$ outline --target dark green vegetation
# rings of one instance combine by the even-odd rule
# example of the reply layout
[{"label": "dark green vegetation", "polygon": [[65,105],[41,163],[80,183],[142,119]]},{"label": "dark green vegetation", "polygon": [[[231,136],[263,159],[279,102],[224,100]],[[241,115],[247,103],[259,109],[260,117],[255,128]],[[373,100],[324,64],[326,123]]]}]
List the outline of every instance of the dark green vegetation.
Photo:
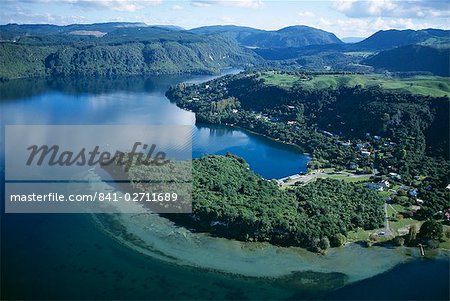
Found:
[{"label": "dark green vegetation", "polygon": [[432,29],[424,29],[422,30],[393,30],[379,31],[368,38],[358,43],[356,43],[354,47],[358,47],[359,49],[372,50],[381,50],[390,49],[401,46],[418,44],[423,45],[431,45],[442,46],[450,44],[450,36],[448,30]]},{"label": "dark green vegetation", "polygon": [[247,27],[233,26],[208,26],[194,29],[191,32],[203,34],[210,34],[221,35],[235,40],[240,44],[247,47],[270,48],[278,48],[301,47],[312,45],[342,44],[342,41],[337,38],[334,34],[318,29],[306,26],[292,26],[273,31],[261,30]]},{"label": "dark green vegetation", "polygon": [[304,247],[314,251],[324,250],[331,246],[339,246],[344,242],[347,232],[358,227],[369,229],[380,227],[384,221],[383,199],[374,192],[356,184],[333,180],[322,180],[290,190],[281,189],[275,182],[265,180],[253,173],[245,161],[232,155],[225,156],[207,156],[193,161],[193,213],[188,217],[180,218],[181,223],[199,231],[207,231],[216,235],[248,241],[268,241],[276,244],[288,246],[292,245]]},{"label": "dark green vegetation", "polygon": [[190,73],[214,73],[227,66],[243,66],[256,63],[257,59],[253,53],[240,47],[234,42],[218,37],[205,37],[187,32],[157,27],[120,26],[116,24],[102,24],[95,26],[74,26],[70,27],[46,26],[2,26],[0,30],[1,39],[8,41],[0,43],[0,78],[5,79],[24,77],[49,76],[101,76],[155,74]]},{"label": "dark green vegetation", "polygon": [[[269,48],[255,49],[254,51],[269,62],[272,67],[281,68],[287,70],[312,70],[319,71],[328,70],[358,72],[370,72],[387,70],[402,73],[428,73],[439,75],[448,76],[449,71],[449,58],[450,34],[448,30],[428,29],[424,30],[394,30],[380,31],[360,42],[352,44],[313,45],[300,48]],[[375,56],[372,61],[371,56]]]},{"label": "dark green vegetation", "polygon": [[[173,26],[148,26],[143,23],[100,23],[98,24],[77,24],[65,26],[47,25],[24,25],[10,24],[0,26],[0,80],[16,78],[44,76],[98,76],[191,73],[215,73],[221,68],[231,66],[263,70],[268,67],[285,70],[298,71],[330,71],[369,72],[387,70],[402,73],[432,73],[440,75],[448,75],[448,59],[449,31],[432,29],[416,31],[381,31],[361,42],[352,44],[344,44],[332,33],[305,26],[290,26],[273,32],[246,27],[232,26],[212,26],[186,30]],[[415,64],[403,61],[410,57],[412,50]],[[394,47],[408,46],[404,48]]]},{"label": "dark green vegetation", "polygon": [[[201,85],[179,85],[167,91],[167,96],[181,107],[195,111],[199,122],[234,125],[254,131],[284,142],[298,145],[313,156],[310,165],[313,169],[330,167],[353,170],[357,173],[372,173],[374,169],[378,170],[380,179],[387,179],[399,185],[407,185],[417,189],[424,203],[417,215],[422,218],[438,217],[443,215],[439,212],[449,207],[449,191],[445,188],[449,181],[449,118],[450,104],[448,96],[434,97],[416,94],[415,90],[425,94],[428,89],[434,89],[436,95],[441,88],[447,90],[449,85],[433,86],[419,78],[417,86],[412,85],[415,79],[399,80],[384,84],[381,78],[377,80],[358,76],[319,75],[279,72],[243,73],[218,79]],[[387,89],[383,89],[383,84],[389,85]],[[399,196],[398,201],[404,200]]]},{"label": "dark green vegetation", "polygon": [[446,48],[442,49],[418,45],[408,45],[389,50],[383,51],[368,59],[363,61],[366,64],[373,66],[378,69],[382,69],[405,72],[412,71],[427,71],[440,76],[450,76],[450,48]]}]

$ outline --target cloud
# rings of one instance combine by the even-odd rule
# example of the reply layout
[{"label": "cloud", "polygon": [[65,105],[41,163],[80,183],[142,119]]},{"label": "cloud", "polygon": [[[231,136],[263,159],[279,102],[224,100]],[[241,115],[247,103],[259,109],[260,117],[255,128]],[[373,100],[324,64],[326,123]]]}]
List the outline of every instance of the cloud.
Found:
[{"label": "cloud", "polygon": [[376,17],[370,18],[348,18],[328,19],[322,18],[311,20],[308,22],[301,22],[304,24],[315,27],[335,33],[340,37],[357,36],[366,37],[380,30],[397,29],[401,30],[404,29],[410,29],[417,30],[429,28],[449,28],[443,23],[435,23],[423,22],[410,18],[392,18]]},{"label": "cloud", "polygon": [[320,23],[325,26],[331,26],[333,23],[330,21],[322,17],[320,18],[319,19]]},{"label": "cloud", "polygon": [[175,11],[180,11],[184,9],[185,8],[179,5],[174,5],[170,8]]},{"label": "cloud", "polygon": [[302,12],[298,12],[298,15],[301,17],[308,18],[315,17],[315,14],[313,12],[307,11],[300,11]]},{"label": "cloud", "polygon": [[147,0],[141,1],[143,0],[64,0],[73,5],[89,8],[102,8],[107,9],[124,12],[134,12],[142,9],[148,5],[158,5],[162,3],[162,0]]},{"label": "cloud", "polygon": [[343,13],[348,17],[354,18],[369,17],[384,17],[407,18],[446,18],[450,17],[450,1],[442,0],[378,0],[335,0],[332,5],[333,8]]},{"label": "cloud", "polygon": [[86,18],[79,16],[61,16],[48,13],[38,13],[18,7],[11,7],[7,10],[2,10],[0,13],[0,18],[5,24],[8,23],[27,24],[25,23],[42,24],[58,24],[65,25],[77,23],[86,23]]},{"label": "cloud", "polygon": [[264,5],[262,1],[263,0],[192,0],[191,5],[199,7],[208,7],[214,5],[231,6],[247,8],[262,8]]},{"label": "cloud", "polygon": [[79,7],[85,9],[105,9],[123,12],[134,12],[144,8],[145,6],[152,5],[158,5],[162,3],[162,0],[60,0],[56,1],[52,0],[18,0],[13,3],[19,4],[22,3],[26,5],[31,4],[44,4],[48,3],[55,4],[71,5]]}]

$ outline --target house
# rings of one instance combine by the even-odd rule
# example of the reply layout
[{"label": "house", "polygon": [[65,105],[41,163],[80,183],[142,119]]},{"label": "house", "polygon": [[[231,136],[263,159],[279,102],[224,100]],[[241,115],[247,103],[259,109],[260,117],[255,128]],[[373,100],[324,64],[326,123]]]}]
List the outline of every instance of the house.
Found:
[{"label": "house", "polygon": [[212,221],[211,221],[210,225],[211,227],[218,226],[228,226],[228,224],[220,221],[214,220]]},{"label": "house", "polygon": [[348,169],[353,170],[358,168],[358,164],[354,163],[350,163],[348,166]]},{"label": "house", "polygon": [[366,150],[361,150],[361,155],[366,156],[370,156],[371,154],[372,153]]},{"label": "house", "polygon": [[408,194],[412,197],[417,197],[418,193],[418,190],[417,189],[414,189],[410,190]]},{"label": "house", "polygon": [[388,180],[384,180],[381,182],[387,190],[388,188],[389,190],[390,186],[391,186],[389,181]]},{"label": "house", "polygon": [[349,146],[352,144],[348,141],[346,142],[341,142],[341,145],[344,146]]},{"label": "house", "polygon": [[416,199],[416,201],[418,205],[421,205],[425,202],[421,199]]},{"label": "house", "polygon": [[370,183],[366,184],[367,185],[365,186],[369,189],[377,191],[383,191],[384,189],[384,185],[381,183]]},{"label": "house", "polygon": [[446,221],[450,221],[450,209],[447,209],[444,214],[444,217]]},{"label": "house", "polygon": [[388,174],[390,175],[390,177],[395,180],[401,180],[402,177],[400,177],[402,176],[396,173],[392,172]]}]

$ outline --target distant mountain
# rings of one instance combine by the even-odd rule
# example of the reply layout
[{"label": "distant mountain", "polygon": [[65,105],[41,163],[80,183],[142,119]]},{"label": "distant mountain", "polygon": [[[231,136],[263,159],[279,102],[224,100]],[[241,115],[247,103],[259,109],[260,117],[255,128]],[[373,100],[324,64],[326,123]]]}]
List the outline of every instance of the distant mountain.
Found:
[{"label": "distant mountain", "polygon": [[180,31],[185,30],[183,27],[172,25],[149,25],[152,27],[156,27],[172,30],[176,31]]},{"label": "distant mountain", "polygon": [[354,45],[356,48],[371,50],[384,50],[391,49],[396,47],[414,44],[434,45],[445,44],[450,44],[450,30],[430,29],[426,29],[422,30],[393,30],[379,31],[366,39]]},{"label": "distant mountain", "polygon": [[341,38],[341,41],[345,43],[357,43],[362,41],[366,38],[362,37],[343,37],[345,38]]},{"label": "distant mountain", "polygon": [[449,62],[450,54],[450,49],[447,48],[441,49],[425,46],[417,45],[409,45],[389,50],[383,51],[374,56],[363,61],[364,64],[370,65],[378,69],[382,68],[392,71],[402,71],[406,72],[413,71],[423,71],[430,72],[436,75],[445,76],[450,76],[450,60]]},{"label": "distant mountain", "polygon": [[266,32],[266,31],[249,27],[238,26],[232,25],[216,25],[212,26],[207,26],[195,28],[189,31],[198,34],[204,34],[208,35],[213,34],[219,34],[225,37],[233,39],[239,42],[243,40],[250,35],[253,34]]},{"label": "distant mountain", "polygon": [[208,26],[194,29],[191,32],[203,34],[216,34],[234,39],[240,44],[247,47],[268,48],[283,48],[292,47],[297,48],[312,45],[342,44],[342,41],[337,38],[333,33],[328,32],[318,29],[306,26],[292,26],[274,31],[269,31],[251,28],[250,27],[230,26]]},{"label": "distant mountain", "polygon": [[15,39],[15,40],[25,36],[39,36],[63,34],[75,31],[96,31],[106,33],[116,30],[117,28],[142,27],[149,26],[144,23],[138,22],[109,22],[107,23],[81,24],[75,24],[62,26],[47,24],[14,24],[0,25],[0,40],[2,41]]},{"label": "distant mountain", "polygon": [[[254,65],[262,61],[254,52],[239,46],[236,42],[219,36],[208,36],[195,34],[189,31],[168,29],[160,26],[144,26],[127,23],[109,23],[103,24],[60,26],[46,25],[12,25],[0,26],[0,31],[2,39],[0,43],[0,81],[16,78],[47,76],[101,76],[190,73],[201,74],[218,72],[222,68],[232,66],[241,67]],[[13,38],[9,41],[8,36]]]}]

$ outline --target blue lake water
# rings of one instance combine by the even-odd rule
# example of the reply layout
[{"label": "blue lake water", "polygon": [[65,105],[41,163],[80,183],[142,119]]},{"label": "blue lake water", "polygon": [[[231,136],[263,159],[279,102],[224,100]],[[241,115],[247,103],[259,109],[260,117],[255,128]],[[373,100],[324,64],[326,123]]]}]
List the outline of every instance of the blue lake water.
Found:
[{"label": "blue lake water", "polygon": [[[17,95],[14,99],[12,91],[7,91],[13,99],[5,100],[1,103],[2,117],[2,124],[146,124],[159,125],[168,124],[195,125],[195,119],[195,114],[178,108],[175,104],[169,102],[164,94],[170,85],[184,80],[184,77],[163,77],[161,78],[140,78],[118,79],[118,85],[109,86],[109,81],[98,80],[90,83],[93,87],[86,87],[85,82],[72,83],[74,87],[69,87],[64,83],[54,83],[42,82],[42,91],[27,96]],[[307,167],[308,157],[294,147],[285,145],[246,131],[223,126],[196,125],[193,129],[193,136],[192,145],[193,157],[197,157],[207,154],[224,154],[231,152],[246,159],[255,172],[268,179],[279,178],[305,171]],[[30,89],[28,81],[19,81],[16,86],[9,89]],[[208,79],[208,77],[194,77],[190,81],[198,81]]]},{"label": "blue lake water", "polygon": [[[2,207],[1,224],[1,299],[152,299],[157,300],[236,299],[397,299],[448,300],[449,260],[412,260],[378,276],[339,289],[323,290],[294,285],[288,280],[269,280],[233,276],[170,264],[141,255],[118,243],[99,229],[87,215],[43,214],[5,214]],[[15,81],[0,85],[0,108],[1,124],[194,124],[195,118],[193,113],[181,110],[165,98],[164,93],[169,85],[184,81],[204,81],[209,77],[177,77],[76,80],[51,80],[39,79]],[[278,178],[305,170],[308,158],[296,149],[248,132],[227,127],[196,125],[193,131],[193,155],[234,153],[246,159],[253,170],[266,178]],[[333,275],[325,277],[318,275],[325,287],[338,287],[344,275]],[[2,143],[4,139],[2,130],[0,136]]]}]

